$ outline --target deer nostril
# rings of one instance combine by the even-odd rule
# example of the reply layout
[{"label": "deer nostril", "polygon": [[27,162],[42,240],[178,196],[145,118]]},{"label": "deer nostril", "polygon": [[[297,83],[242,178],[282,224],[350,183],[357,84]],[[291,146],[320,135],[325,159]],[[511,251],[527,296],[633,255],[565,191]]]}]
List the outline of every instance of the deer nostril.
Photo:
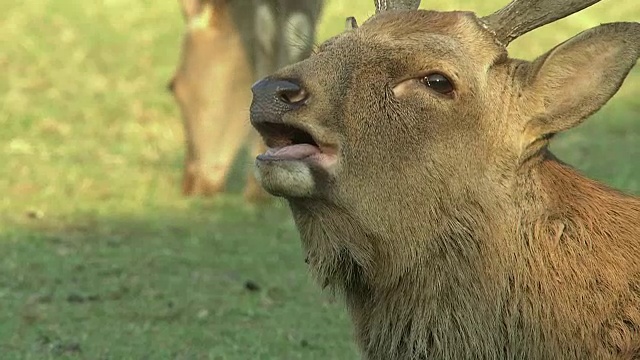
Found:
[{"label": "deer nostril", "polygon": [[279,97],[283,102],[294,105],[300,103],[305,100],[306,100],[307,96],[307,92],[301,88],[296,85],[297,88],[283,89],[278,92]]},{"label": "deer nostril", "polygon": [[308,92],[296,83],[288,80],[280,80],[267,77],[253,84],[252,88],[253,97],[251,107],[253,121],[266,121],[267,118],[275,121],[281,118],[286,112],[295,110],[305,105],[309,96]]}]

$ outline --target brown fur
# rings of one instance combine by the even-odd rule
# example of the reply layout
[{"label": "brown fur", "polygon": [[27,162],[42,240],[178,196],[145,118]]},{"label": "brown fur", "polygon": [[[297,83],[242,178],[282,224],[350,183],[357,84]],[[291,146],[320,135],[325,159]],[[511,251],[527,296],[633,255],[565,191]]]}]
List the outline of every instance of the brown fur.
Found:
[{"label": "brown fur", "polygon": [[[254,156],[265,149],[256,133],[252,130],[247,121],[251,96],[250,87],[255,80],[285,65],[306,58],[311,50],[316,21],[320,13],[321,1],[315,0],[296,1],[246,0],[180,0],[187,27],[184,36],[180,62],[170,87],[181,110],[185,129],[186,152],[182,190],[185,195],[213,195],[224,190],[226,178],[233,162],[244,145],[248,144],[250,154]],[[285,38],[291,15],[297,12],[307,16],[312,34],[300,34],[295,44]],[[248,171],[244,197],[251,201],[266,200],[268,194],[257,184],[253,172]],[[270,26],[275,31],[265,52],[261,50],[263,46],[256,37],[256,28],[264,29]],[[266,24],[256,18],[256,8],[261,5],[268,6],[274,18],[265,18]],[[282,53],[294,48],[302,48],[297,58],[288,60]],[[199,22],[200,26],[192,26]]]},{"label": "brown fur", "polygon": [[[330,170],[310,166],[316,190],[307,196],[287,196],[286,189],[276,189],[281,172],[262,170],[262,183],[289,202],[312,271],[320,283],[343,294],[355,327],[355,336],[365,359],[640,359],[640,200],[588,179],[553,157],[546,147],[554,134],[577,125],[612,98],[640,54],[640,23],[608,24],[586,31],[531,62],[508,58],[505,50],[474,14],[466,12],[388,11],[371,18],[361,26],[328,40],[313,57],[275,73],[271,78],[296,79],[312,95],[306,106],[286,114],[281,121],[290,125],[303,124],[321,144],[332,144],[339,154],[337,167]],[[445,74],[455,82],[456,92],[449,98],[435,93],[412,80],[434,70]]]}]

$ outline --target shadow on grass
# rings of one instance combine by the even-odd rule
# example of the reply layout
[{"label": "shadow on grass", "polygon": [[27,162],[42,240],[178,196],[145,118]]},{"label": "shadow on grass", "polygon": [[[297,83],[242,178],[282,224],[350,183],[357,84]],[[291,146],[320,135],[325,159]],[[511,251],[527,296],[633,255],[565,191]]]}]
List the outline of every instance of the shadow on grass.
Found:
[{"label": "shadow on grass", "polygon": [[283,204],[257,208],[244,207],[236,196],[224,196],[218,201],[191,200],[185,210],[155,208],[142,215],[77,215],[62,222],[51,219],[32,219],[21,227],[4,233],[0,242],[3,257],[0,264],[0,352],[12,358],[46,358],[64,355],[90,358],[139,359],[209,358],[222,359],[273,358],[301,359],[350,358],[353,351],[349,326],[341,306],[322,294],[308,277],[297,235]]}]

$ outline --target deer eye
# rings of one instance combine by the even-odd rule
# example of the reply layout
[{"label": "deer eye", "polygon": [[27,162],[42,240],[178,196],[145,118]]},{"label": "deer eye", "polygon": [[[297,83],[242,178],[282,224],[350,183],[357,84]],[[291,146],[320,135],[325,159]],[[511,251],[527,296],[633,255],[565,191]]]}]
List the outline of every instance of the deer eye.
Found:
[{"label": "deer eye", "polygon": [[438,73],[434,73],[426,76],[419,80],[424,84],[424,85],[439,93],[447,95],[454,91],[454,88],[450,81],[443,75]]}]

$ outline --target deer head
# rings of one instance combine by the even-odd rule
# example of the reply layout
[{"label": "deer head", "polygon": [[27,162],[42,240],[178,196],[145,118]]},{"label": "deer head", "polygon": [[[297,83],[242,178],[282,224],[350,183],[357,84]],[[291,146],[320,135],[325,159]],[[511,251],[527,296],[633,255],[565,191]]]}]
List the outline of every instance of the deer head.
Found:
[{"label": "deer head", "polygon": [[325,42],[311,58],[284,69],[255,85],[251,119],[271,149],[257,160],[257,168],[265,188],[275,194],[291,198],[312,198],[354,204],[382,201],[382,197],[401,198],[418,192],[428,204],[430,196],[440,197],[460,187],[477,188],[477,183],[488,176],[503,179],[512,178],[531,158],[541,154],[550,136],[578,124],[608,101],[613,96],[638,57],[639,24],[635,23],[606,24],[586,31],[530,62],[508,58],[505,45],[526,32],[579,10],[598,1],[517,1],[482,19],[469,12],[405,11],[417,7],[418,1],[376,1],[378,13],[362,26],[343,33]]}]

